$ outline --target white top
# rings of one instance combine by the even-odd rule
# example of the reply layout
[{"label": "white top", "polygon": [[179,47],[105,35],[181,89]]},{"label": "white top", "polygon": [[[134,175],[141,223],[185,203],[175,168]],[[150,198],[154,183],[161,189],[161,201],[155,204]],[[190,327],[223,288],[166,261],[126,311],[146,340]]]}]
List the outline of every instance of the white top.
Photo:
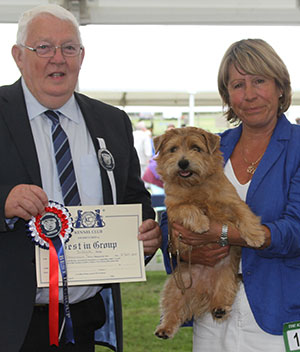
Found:
[{"label": "white top", "polygon": [[[229,158],[225,166],[224,170],[225,174],[229,180],[233,185],[241,199],[244,201],[246,201],[247,192],[250,185],[251,180],[250,180],[245,184],[241,184],[237,179],[234,172],[231,162],[230,158]],[[240,261],[239,269],[239,273],[242,273],[242,261]]]},{"label": "white top", "polygon": [[251,180],[250,180],[245,184],[241,184],[236,177],[234,171],[232,167],[231,161],[229,158],[224,169],[225,174],[229,180],[233,185],[240,197],[243,201],[246,201],[247,192],[250,185]]}]

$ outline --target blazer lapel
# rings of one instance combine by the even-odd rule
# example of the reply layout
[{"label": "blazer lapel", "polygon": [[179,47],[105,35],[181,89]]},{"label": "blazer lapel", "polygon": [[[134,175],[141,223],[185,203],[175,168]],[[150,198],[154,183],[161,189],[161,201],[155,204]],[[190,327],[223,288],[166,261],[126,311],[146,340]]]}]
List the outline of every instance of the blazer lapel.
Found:
[{"label": "blazer lapel", "polygon": [[[291,132],[291,128],[290,124],[283,114],[278,120],[277,124],[275,128],[269,144],[266,151],[257,168],[252,178],[247,194],[246,203],[250,204],[253,196],[266,175],[276,162],[284,150],[283,140],[289,140]],[[242,124],[236,128],[228,131],[228,134],[224,136],[221,140],[221,148],[223,155],[225,164],[230,157],[240,137],[242,130]]]},{"label": "blazer lapel", "polygon": [[15,144],[25,168],[32,179],[32,183],[41,186],[41,180],[40,169],[33,137],[27,112],[23,92],[21,85],[21,80],[19,79],[16,83],[11,86],[8,86],[4,94],[1,91],[0,95],[2,95],[3,101],[1,114],[2,114],[6,123],[12,139]]},{"label": "blazer lapel", "polygon": [[289,123],[283,114],[278,120],[277,124],[275,128],[269,144],[264,155],[259,164],[254,174],[248,191],[246,201],[249,205],[254,194],[257,190],[260,184],[269,171],[280,157],[284,149],[284,144],[281,142],[284,140],[289,140],[291,132],[291,127]]},{"label": "blazer lapel", "polygon": [[[97,110],[97,111],[94,110],[91,104],[87,104],[83,96],[79,95],[80,94],[75,93],[75,97],[79,105],[84,118],[88,129],[95,147],[96,155],[98,155],[99,145],[97,138],[102,138],[106,141],[108,139],[108,135],[105,131],[105,126],[101,126],[96,116],[100,114],[101,112]],[[105,169],[99,164],[101,176],[104,204],[113,204],[113,201],[111,188],[107,173]]]},{"label": "blazer lapel", "polygon": [[269,171],[277,161],[284,149],[283,145],[276,140],[274,140],[269,143],[268,147],[255,172],[252,178],[247,194],[246,203],[250,204],[253,196],[257,190],[260,184]]},{"label": "blazer lapel", "polygon": [[222,136],[220,143],[220,147],[224,160],[224,165],[225,165],[232,153],[241,135],[242,129],[242,125],[240,125],[234,129],[230,129],[224,133],[228,133],[226,135]]}]

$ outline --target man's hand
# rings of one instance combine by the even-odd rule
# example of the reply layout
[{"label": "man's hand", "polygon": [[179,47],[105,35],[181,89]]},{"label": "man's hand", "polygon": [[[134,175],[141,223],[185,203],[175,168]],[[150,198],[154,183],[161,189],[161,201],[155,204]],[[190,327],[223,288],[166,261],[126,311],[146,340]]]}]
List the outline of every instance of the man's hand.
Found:
[{"label": "man's hand", "polygon": [[147,219],[140,225],[138,239],[142,241],[143,241],[144,249],[144,254],[146,255],[150,255],[154,254],[157,250],[161,246],[162,238],[161,230],[157,222],[151,219]]},{"label": "man's hand", "polygon": [[33,216],[44,213],[45,208],[48,204],[48,198],[46,194],[43,189],[35,185],[21,184],[14,187],[9,193],[5,203],[5,217],[8,219],[15,217],[21,218],[25,220],[29,220]]}]

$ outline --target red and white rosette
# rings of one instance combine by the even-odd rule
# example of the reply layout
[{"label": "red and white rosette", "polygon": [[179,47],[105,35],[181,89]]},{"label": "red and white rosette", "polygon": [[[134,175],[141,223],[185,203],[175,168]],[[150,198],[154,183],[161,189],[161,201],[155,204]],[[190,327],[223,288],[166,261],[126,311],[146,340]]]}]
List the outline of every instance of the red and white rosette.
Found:
[{"label": "red and white rosette", "polygon": [[58,346],[59,342],[58,336],[59,324],[59,267],[61,272],[63,284],[64,310],[66,327],[65,328],[66,342],[74,342],[72,323],[69,306],[67,280],[66,262],[65,258],[64,245],[69,239],[73,230],[72,225],[72,220],[71,215],[65,207],[57,202],[49,201],[48,205],[45,209],[45,213],[31,218],[27,226],[29,235],[35,244],[44,249],[49,249],[49,329],[50,345],[54,344]]},{"label": "red and white rosette", "polygon": [[32,239],[36,245],[38,245],[42,248],[49,249],[49,242],[51,245],[51,239],[57,236],[61,236],[65,244],[69,239],[73,230],[72,225],[72,220],[71,215],[67,209],[62,205],[58,203],[53,201],[49,201],[49,203],[45,210],[46,213],[42,216],[38,215],[30,220],[28,224],[29,235]]}]

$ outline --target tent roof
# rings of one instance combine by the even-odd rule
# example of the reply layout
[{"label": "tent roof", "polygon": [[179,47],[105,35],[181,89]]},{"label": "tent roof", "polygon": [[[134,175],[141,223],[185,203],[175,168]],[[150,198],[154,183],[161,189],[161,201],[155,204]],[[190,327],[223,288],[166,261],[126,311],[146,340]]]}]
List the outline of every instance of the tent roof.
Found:
[{"label": "tent roof", "polygon": [[[81,91],[83,93],[112,105],[123,106],[172,106],[185,107],[189,106],[190,93],[185,92],[158,92],[160,91],[152,92],[142,91],[119,92],[97,91]],[[218,93],[216,92],[198,92],[194,95],[195,101],[195,106],[222,106],[222,102]],[[300,105],[300,92],[293,92],[292,103],[294,105]]]},{"label": "tent roof", "polygon": [[0,0],[0,22],[7,23],[17,23],[20,13],[36,5],[51,3],[56,3],[65,7],[72,11],[80,20],[80,24],[203,24],[208,25],[212,24],[239,25],[300,25],[300,0],[294,0],[183,0],[78,0]]}]

